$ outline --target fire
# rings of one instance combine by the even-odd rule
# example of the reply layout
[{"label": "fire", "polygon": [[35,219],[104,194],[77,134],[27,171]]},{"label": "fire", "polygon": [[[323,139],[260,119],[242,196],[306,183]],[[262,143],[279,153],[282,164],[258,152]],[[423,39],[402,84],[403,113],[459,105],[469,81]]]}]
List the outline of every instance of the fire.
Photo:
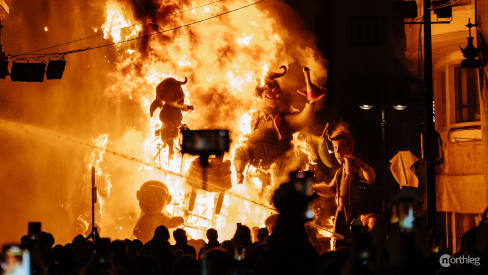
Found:
[{"label": "fire", "polygon": [[104,199],[109,197],[112,186],[109,174],[104,172],[100,165],[103,161],[106,148],[108,141],[108,134],[103,134],[93,140],[94,145],[98,148],[91,152],[91,162],[89,168],[91,171],[91,167],[95,167],[95,175],[97,180],[95,181],[97,186],[97,202],[100,204],[99,211],[100,216],[103,217],[103,211]]},{"label": "fire", "polygon": [[[186,217],[184,225],[191,238],[203,238],[205,228],[213,227],[219,229],[220,238],[230,238],[235,230],[235,223],[240,222],[251,227],[263,227],[265,218],[274,212],[266,197],[260,195],[263,183],[258,179],[253,179],[251,184],[240,185],[233,183],[233,187],[225,195],[221,214],[214,214],[217,194],[198,190],[196,204],[192,213],[186,213],[188,194],[191,189],[185,182],[185,176],[194,157],[179,154],[180,139],[175,140],[173,147],[175,153],[171,156],[168,148],[155,133],[161,126],[158,112],[149,118],[149,107],[155,96],[155,88],[164,78],[171,77],[181,80],[188,76],[188,83],[182,87],[186,95],[184,103],[196,106],[193,112],[183,112],[183,123],[192,129],[226,128],[231,131],[231,152],[224,158],[232,160],[234,151],[251,133],[251,117],[256,107],[254,92],[256,85],[263,84],[266,73],[281,66],[296,63],[314,68],[313,73],[325,75],[325,71],[319,53],[315,52],[313,42],[303,38],[302,42],[280,26],[277,18],[263,5],[251,5],[244,9],[208,20],[204,19],[250,4],[244,0],[233,0],[196,8],[178,1],[159,1],[159,11],[172,10],[169,15],[157,22],[160,31],[193,22],[202,22],[170,32],[147,36],[148,46],[145,51],[117,48],[119,58],[112,76],[114,85],[106,91],[108,97],[127,97],[140,106],[144,115],[140,119],[145,140],[142,144],[132,143],[128,146],[138,147],[148,165],[141,166],[137,171],[139,180],[132,189],[136,189],[147,179],[161,180],[167,185],[174,200],[166,209],[169,214]],[[115,43],[143,35],[141,24],[146,22],[135,20],[130,11],[117,1],[109,0],[106,4],[106,22],[101,26],[105,39],[110,39]]]},{"label": "fire", "polygon": [[[140,25],[133,26],[135,20],[128,19],[127,15],[124,11],[123,7],[115,1],[108,1],[106,4],[106,15],[107,21],[101,27],[104,32],[104,39],[111,37],[115,43],[116,43],[134,36],[138,34],[142,29]],[[93,31],[97,32],[96,27]]]}]

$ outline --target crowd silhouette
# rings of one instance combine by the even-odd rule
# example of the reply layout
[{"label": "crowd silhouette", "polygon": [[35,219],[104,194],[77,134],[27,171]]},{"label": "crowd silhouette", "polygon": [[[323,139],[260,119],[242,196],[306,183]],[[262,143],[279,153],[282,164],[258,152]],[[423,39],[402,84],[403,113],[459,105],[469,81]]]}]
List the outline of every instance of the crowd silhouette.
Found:
[{"label": "crowd silhouette", "polygon": [[[91,239],[80,235],[73,238],[72,242],[64,245],[57,244],[52,234],[46,232],[23,236],[21,240],[21,247],[31,252],[31,274],[64,275],[78,274],[157,275],[187,275],[276,274],[449,274],[488,274],[487,264],[488,240],[488,224],[485,211],[483,220],[463,236],[459,251],[451,257],[479,257],[479,264],[469,263],[457,263],[446,267],[440,264],[439,257],[450,253],[443,244],[441,232],[437,230],[428,231],[415,222],[412,227],[391,221],[402,218],[402,209],[409,209],[412,205],[411,201],[403,200],[396,202],[389,214],[377,215],[374,229],[360,223],[352,226],[350,237],[338,244],[336,250],[319,254],[310,241],[305,225],[310,218],[307,213],[310,204],[315,198],[315,194],[308,194],[291,182],[282,184],[275,192],[272,199],[274,205],[279,212],[275,222],[270,228],[262,228],[253,231],[245,225],[237,224],[235,235],[229,240],[219,243],[217,230],[211,228],[206,231],[207,240],[204,246],[198,250],[189,244],[185,230],[180,228],[176,229],[172,232],[176,244],[170,245],[170,231],[164,226],[157,227],[151,240],[144,244],[138,239],[113,240],[102,238]],[[2,263],[9,257],[5,248],[2,252]],[[3,274],[15,274],[7,271]]]}]

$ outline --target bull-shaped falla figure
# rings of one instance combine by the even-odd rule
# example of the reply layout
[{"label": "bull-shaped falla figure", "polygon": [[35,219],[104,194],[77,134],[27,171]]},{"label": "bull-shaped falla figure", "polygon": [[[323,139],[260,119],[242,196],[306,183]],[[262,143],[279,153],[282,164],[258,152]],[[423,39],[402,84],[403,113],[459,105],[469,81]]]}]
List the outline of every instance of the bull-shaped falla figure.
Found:
[{"label": "bull-shaped falla figure", "polygon": [[190,111],[194,109],[193,106],[184,104],[185,95],[181,86],[187,83],[187,79],[186,76],[184,81],[179,81],[174,78],[165,78],[156,88],[156,99],[151,103],[150,110],[150,115],[152,116],[156,109],[161,108],[159,116],[162,125],[160,129],[156,131],[156,135],[159,135],[164,145],[168,146],[170,157],[172,156],[174,152],[173,148],[174,140],[178,137],[179,131],[182,126],[182,111]]}]

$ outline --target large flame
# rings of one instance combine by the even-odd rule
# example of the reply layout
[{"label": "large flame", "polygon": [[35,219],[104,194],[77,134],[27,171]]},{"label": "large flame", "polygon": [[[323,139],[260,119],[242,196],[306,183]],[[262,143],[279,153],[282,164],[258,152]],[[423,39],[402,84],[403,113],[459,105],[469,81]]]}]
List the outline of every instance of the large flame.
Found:
[{"label": "large flame", "polygon": [[[157,113],[149,118],[149,105],[155,97],[155,88],[164,78],[173,77],[179,80],[188,77],[188,83],[182,86],[186,95],[185,103],[196,106],[193,112],[184,112],[182,121],[192,129],[225,128],[231,130],[232,148],[226,158],[231,159],[236,147],[240,145],[251,132],[251,116],[256,107],[254,92],[256,85],[264,84],[264,77],[269,70],[277,69],[282,65],[311,66],[314,76],[325,76],[321,55],[314,48],[313,40],[301,38],[302,34],[292,29],[288,30],[280,25],[277,12],[269,9],[263,4],[252,5],[241,10],[172,31],[163,31],[224,13],[252,3],[245,0],[224,1],[210,5],[184,4],[191,1],[156,1],[160,11],[168,11],[163,18],[156,18],[158,27],[142,28],[148,20],[136,19],[120,2],[109,0],[106,4],[106,22],[101,26],[107,39],[117,42],[145,35],[146,42],[144,50],[133,43],[117,47],[118,54],[116,70],[113,74],[114,84],[107,91],[107,96],[114,97],[127,96],[142,108],[144,116],[139,119],[144,131],[145,142],[127,141],[127,146],[138,147],[148,165],[143,165],[137,172],[140,176],[138,182],[132,183],[134,191],[147,179],[161,180],[167,185],[173,197],[173,203],[165,209],[169,214],[183,216],[190,189],[184,182],[184,176],[194,157],[179,155],[178,150],[180,141],[176,140],[173,146],[176,152],[173,157],[169,157],[169,150],[154,133],[161,125]],[[266,217],[274,212],[267,199],[259,196],[262,183],[257,179],[253,179],[251,184],[239,185],[234,183],[232,189],[226,193],[221,213],[217,215],[212,212],[215,207],[216,194],[200,191],[193,211],[185,220],[186,231],[194,238],[201,238],[206,228],[213,227],[219,229],[221,239],[229,238],[235,230],[235,223],[240,222],[251,227],[262,227]],[[160,31],[157,35],[142,30]],[[296,136],[295,143],[302,144]],[[171,170],[172,174],[163,172]]]}]

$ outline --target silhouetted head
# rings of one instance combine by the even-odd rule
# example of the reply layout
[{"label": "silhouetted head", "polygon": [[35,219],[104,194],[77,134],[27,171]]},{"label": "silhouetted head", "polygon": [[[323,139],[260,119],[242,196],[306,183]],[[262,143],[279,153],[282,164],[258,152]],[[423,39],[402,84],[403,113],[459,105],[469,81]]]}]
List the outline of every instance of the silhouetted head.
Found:
[{"label": "silhouetted head", "polygon": [[55,240],[52,234],[47,232],[41,232],[40,237],[40,242],[42,247],[46,249],[49,249],[54,245],[55,241]]},{"label": "silhouetted head", "polygon": [[186,255],[181,256],[177,258],[177,259],[174,264],[174,269],[173,274],[176,275],[197,275],[201,274],[198,260],[194,257]]},{"label": "silhouetted head", "polygon": [[277,221],[279,216],[279,214],[273,214],[268,217],[267,217],[265,221],[265,225],[269,233],[272,234]]},{"label": "silhouetted head", "polygon": [[86,244],[86,239],[83,235],[79,234],[77,235],[76,235],[72,241],[73,246],[74,245],[79,244]]},{"label": "silhouetted head", "polygon": [[301,191],[297,190],[298,185],[291,181],[286,183],[281,184],[278,189],[276,189],[272,197],[272,201],[274,205],[280,214],[280,218],[289,219],[294,220],[298,222],[305,222],[313,217],[312,204],[313,200],[318,196],[314,193],[310,194],[310,195]]},{"label": "silhouetted head", "polygon": [[168,230],[165,226],[161,225],[157,227],[154,232],[154,237],[152,238],[165,241],[169,241],[170,235],[169,231]]},{"label": "silhouetted head", "polygon": [[232,243],[236,246],[242,246],[246,247],[252,244],[251,234],[251,230],[247,226],[239,224],[238,225],[235,234],[232,240]]},{"label": "silhouetted head", "polygon": [[186,231],[183,229],[179,228],[174,231],[173,232],[173,236],[176,242],[176,243],[180,243],[185,244],[187,243],[187,238]]},{"label": "silhouetted head", "polygon": [[126,258],[128,252],[128,248],[127,244],[123,241],[119,240],[116,240],[112,242],[110,246],[112,256],[117,259],[120,260],[124,261]]},{"label": "silhouetted head", "polygon": [[209,242],[216,242],[218,238],[218,234],[217,230],[216,230],[212,228],[211,228],[207,230],[206,235]]},{"label": "silhouetted head", "polygon": [[[135,248],[136,250],[140,251],[140,250],[143,246],[143,245],[142,241],[138,240],[139,239],[134,239],[133,241],[132,239],[132,244]],[[167,241],[169,238],[169,231],[167,234]]]},{"label": "silhouetted head", "polygon": [[260,228],[258,231],[257,237],[259,242],[263,242],[269,235],[269,232],[267,228]]}]

